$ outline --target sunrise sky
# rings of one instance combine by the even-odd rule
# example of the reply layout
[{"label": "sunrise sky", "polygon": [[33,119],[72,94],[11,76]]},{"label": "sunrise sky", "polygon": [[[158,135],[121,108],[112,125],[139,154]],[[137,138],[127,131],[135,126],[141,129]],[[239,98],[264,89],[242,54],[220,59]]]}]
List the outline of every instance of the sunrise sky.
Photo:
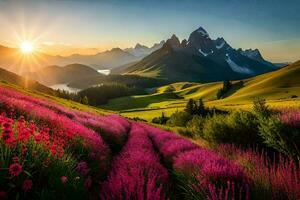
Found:
[{"label": "sunrise sky", "polygon": [[104,51],[116,47],[124,48],[134,46],[137,42],[148,46],[166,39],[174,33],[181,39],[187,38],[192,31],[202,26],[209,32],[212,38],[223,37],[235,48],[259,48],[265,57],[273,62],[294,61],[300,58],[300,28],[299,23],[300,19],[299,4],[297,0],[289,0],[285,1],[277,0],[188,0],[174,1],[166,0],[59,0],[0,0],[0,44],[18,48],[21,41],[28,40],[33,41],[40,50],[50,54],[68,55],[74,53],[93,54],[99,51]]}]

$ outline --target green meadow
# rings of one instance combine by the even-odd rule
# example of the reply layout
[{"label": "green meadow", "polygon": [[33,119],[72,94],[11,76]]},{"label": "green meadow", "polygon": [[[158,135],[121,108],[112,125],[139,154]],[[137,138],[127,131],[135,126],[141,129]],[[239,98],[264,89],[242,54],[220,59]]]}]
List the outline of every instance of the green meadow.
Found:
[{"label": "green meadow", "polygon": [[227,110],[237,109],[241,108],[248,109],[252,107],[252,103],[255,98],[261,98],[266,99],[267,103],[270,107],[300,107],[300,81],[298,78],[300,75],[300,62],[297,62],[279,70],[244,80],[232,81],[232,86],[222,99],[217,99],[218,90],[222,88],[223,82],[205,83],[195,83],[185,82],[175,83],[156,88],[153,92],[146,95],[139,95],[123,97],[110,100],[106,105],[102,106],[102,108],[119,112],[124,116],[132,118],[137,117],[148,120],[160,115],[163,111],[166,116],[168,116],[177,110],[183,110],[189,98],[190,99],[198,99],[202,98],[208,107],[214,107]]}]

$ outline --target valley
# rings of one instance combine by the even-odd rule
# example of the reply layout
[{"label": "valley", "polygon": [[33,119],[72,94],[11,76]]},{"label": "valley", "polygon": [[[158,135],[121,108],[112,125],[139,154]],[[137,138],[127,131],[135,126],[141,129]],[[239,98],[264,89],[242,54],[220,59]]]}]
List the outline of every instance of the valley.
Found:
[{"label": "valley", "polygon": [[[300,63],[296,62],[279,70],[248,79],[242,80],[243,84],[237,88],[233,88],[227,92],[226,97],[222,99],[217,100],[217,92],[222,86],[223,82],[203,83],[205,84],[185,82],[171,84],[157,88],[154,94],[135,96],[125,97],[110,100],[108,104],[101,106],[104,108],[119,111],[125,116],[130,117],[138,116],[149,121],[156,116],[158,116],[163,112],[168,116],[177,110],[181,110],[185,108],[185,105],[190,98],[197,99],[203,98],[207,106],[220,108],[228,110],[241,108],[246,109],[252,106],[252,101],[257,97],[259,97],[267,100],[268,105],[272,107],[299,107],[300,87],[299,77],[300,67]],[[241,81],[233,81],[233,83],[237,83]]]},{"label": "valley", "polygon": [[300,62],[299,15],[300,3],[295,0],[286,2],[273,0],[247,1],[195,0],[178,1],[166,0],[137,1],[131,0],[98,1],[92,0],[44,1],[36,0],[0,1],[0,200],[86,200],[300,200]]}]

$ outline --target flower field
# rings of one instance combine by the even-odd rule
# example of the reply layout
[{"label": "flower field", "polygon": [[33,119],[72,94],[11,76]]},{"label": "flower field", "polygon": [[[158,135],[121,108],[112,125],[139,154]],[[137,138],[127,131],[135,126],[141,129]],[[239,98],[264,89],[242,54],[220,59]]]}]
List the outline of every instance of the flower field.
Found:
[{"label": "flower field", "polygon": [[[189,199],[231,200],[254,199],[300,199],[300,178],[299,163],[282,157],[275,161],[268,159],[267,155],[252,149],[242,150],[232,145],[220,145],[212,149],[201,147],[189,140],[174,133],[162,130],[143,123],[132,122],[117,115],[102,116],[92,113],[67,108],[47,100],[31,96],[0,86],[0,199],[65,199],[142,200]],[[282,115],[283,121],[297,125],[299,121],[299,112],[295,114]]]}]

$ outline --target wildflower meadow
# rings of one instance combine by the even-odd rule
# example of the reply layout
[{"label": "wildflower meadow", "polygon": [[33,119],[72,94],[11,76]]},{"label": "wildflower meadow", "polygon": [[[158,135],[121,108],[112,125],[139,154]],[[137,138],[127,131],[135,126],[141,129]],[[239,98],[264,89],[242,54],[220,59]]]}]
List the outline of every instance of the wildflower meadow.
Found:
[{"label": "wildflower meadow", "polygon": [[[276,156],[273,160],[265,153],[254,148],[244,149],[228,144],[215,146],[211,148],[199,146],[190,139],[185,138],[175,133],[163,130],[150,125],[125,119],[115,114],[104,116],[94,113],[71,109],[51,101],[0,86],[0,200],[9,199],[77,199],[134,200],[201,199],[217,200],[284,199],[295,200],[300,199],[300,173],[298,161],[283,155]],[[299,125],[299,111],[289,111],[279,117],[285,123],[289,123],[295,126]]]}]

